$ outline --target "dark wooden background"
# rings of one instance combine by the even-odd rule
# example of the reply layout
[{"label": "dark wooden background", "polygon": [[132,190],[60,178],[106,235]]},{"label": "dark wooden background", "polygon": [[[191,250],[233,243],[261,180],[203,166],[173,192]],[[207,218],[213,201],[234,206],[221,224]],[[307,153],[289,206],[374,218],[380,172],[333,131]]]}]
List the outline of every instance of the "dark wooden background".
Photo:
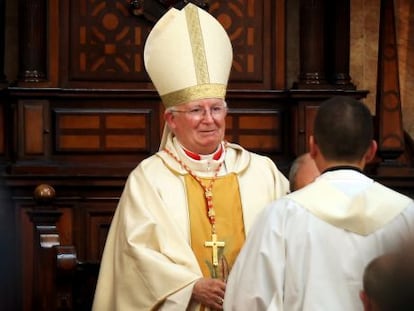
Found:
[{"label": "dark wooden background", "polygon": [[[0,299],[3,310],[69,310],[85,302],[74,300],[73,291],[58,282],[56,254],[66,252],[71,259],[64,270],[73,272],[83,265],[99,263],[111,219],[128,173],[143,159],[157,151],[163,124],[163,107],[144,69],[142,56],[145,39],[158,16],[170,5],[183,5],[178,1],[139,1],[34,0],[19,2],[20,47],[18,53],[20,78],[12,84],[4,74],[4,63],[0,61],[0,157],[1,181],[0,231],[2,254]],[[349,95],[363,100],[367,93],[353,85],[349,73],[349,1],[300,0],[299,62],[300,72],[294,85],[286,85],[286,68],[290,55],[286,55],[286,0],[255,0],[221,1],[197,1],[221,22],[228,32],[234,46],[234,58],[227,99],[229,107],[226,138],[256,152],[270,156],[285,174],[296,156],[306,151],[315,113],[319,103],[333,95]],[[380,147],[378,157],[367,167],[367,174],[411,196],[414,183],[412,165],[412,140],[402,128],[396,55],[394,11],[392,0],[382,0],[377,114],[373,118]],[[33,200],[34,189],[41,184],[52,186],[56,193],[49,193],[45,185]],[[4,33],[0,32],[0,59],[4,59],[5,42]],[[0,24],[4,24],[4,13],[0,13]],[[64,276],[73,282],[73,275]],[[60,246],[71,246],[62,250]]]}]

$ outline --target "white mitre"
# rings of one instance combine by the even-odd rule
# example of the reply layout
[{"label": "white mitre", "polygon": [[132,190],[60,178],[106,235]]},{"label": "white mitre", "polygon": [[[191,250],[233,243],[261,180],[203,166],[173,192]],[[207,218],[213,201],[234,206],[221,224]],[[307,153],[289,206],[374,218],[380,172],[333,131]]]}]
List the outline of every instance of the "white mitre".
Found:
[{"label": "white mitre", "polygon": [[[204,10],[190,3],[181,10],[172,8],[155,24],[146,41],[144,51],[144,61],[145,67],[165,107],[167,108],[205,98],[225,98],[228,80],[232,63],[233,56],[231,42],[224,28],[214,17]],[[164,147],[163,142],[169,129],[165,128],[160,149]]]}]

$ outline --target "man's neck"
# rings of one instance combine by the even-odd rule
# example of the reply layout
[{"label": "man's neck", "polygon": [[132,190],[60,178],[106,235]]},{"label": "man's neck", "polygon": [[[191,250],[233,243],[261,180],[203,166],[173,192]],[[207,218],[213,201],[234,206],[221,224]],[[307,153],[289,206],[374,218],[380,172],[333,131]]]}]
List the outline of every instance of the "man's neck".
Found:
[{"label": "man's neck", "polygon": [[343,170],[351,170],[356,171],[361,173],[363,172],[360,168],[356,166],[346,165],[339,165],[337,166],[332,166],[327,168],[321,172],[322,174],[326,172],[332,171]]},{"label": "man's neck", "polygon": [[218,148],[212,153],[207,155],[195,153],[191,151],[186,149],[183,147],[184,152],[191,158],[195,160],[208,159],[218,160],[221,156],[223,152],[223,149],[221,143]]},{"label": "man's neck", "polygon": [[223,145],[221,142],[217,147],[212,153],[206,154],[198,153],[193,151],[186,148],[179,142],[177,138],[174,138],[177,147],[181,148],[188,157],[194,160],[216,160],[220,159],[221,155],[222,155],[224,150]]},{"label": "man's neck", "polygon": [[321,172],[330,171],[328,170],[347,169],[353,169],[362,172],[364,168],[365,162],[363,161],[356,161],[352,162],[346,161],[322,161],[318,163],[318,167],[320,171]]}]

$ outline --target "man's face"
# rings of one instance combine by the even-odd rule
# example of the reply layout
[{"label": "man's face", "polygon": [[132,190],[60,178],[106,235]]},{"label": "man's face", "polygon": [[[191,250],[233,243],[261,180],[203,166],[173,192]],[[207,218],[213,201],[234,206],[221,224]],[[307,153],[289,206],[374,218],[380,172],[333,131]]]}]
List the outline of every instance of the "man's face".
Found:
[{"label": "man's face", "polygon": [[174,107],[173,111],[166,112],[165,117],[167,123],[181,144],[187,149],[193,152],[201,154],[208,154],[213,153],[224,138],[225,132],[225,117],[227,113],[227,109],[222,99],[202,99]]}]

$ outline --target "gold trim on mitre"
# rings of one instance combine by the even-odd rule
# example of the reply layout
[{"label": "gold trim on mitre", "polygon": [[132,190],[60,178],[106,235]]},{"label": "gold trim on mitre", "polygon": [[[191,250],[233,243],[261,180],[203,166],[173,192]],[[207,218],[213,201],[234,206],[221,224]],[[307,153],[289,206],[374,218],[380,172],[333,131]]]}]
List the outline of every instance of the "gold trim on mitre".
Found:
[{"label": "gold trim on mitre", "polygon": [[198,85],[174,92],[160,96],[166,108],[172,107],[178,104],[200,99],[211,98],[219,98],[224,99],[226,94],[226,85],[214,84],[205,84],[201,85]]},{"label": "gold trim on mitre", "polygon": [[195,6],[190,6],[185,10],[188,29],[192,50],[197,80],[197,84],[204,84],[210,82],[208,71],[207,63],[203,38],[198,11]]},{"label": "gold trim on mitre", "polygon": [[147,39],[144,50],[144,65],[154,85],[164,104],[167,108],[197,100],[208,98],[225,98],[227,85],[233,58],[232,48],[230,39],[224,28],[214,17],[204,10],[190,3],[181,10],[170,9],[154,26]]}]

